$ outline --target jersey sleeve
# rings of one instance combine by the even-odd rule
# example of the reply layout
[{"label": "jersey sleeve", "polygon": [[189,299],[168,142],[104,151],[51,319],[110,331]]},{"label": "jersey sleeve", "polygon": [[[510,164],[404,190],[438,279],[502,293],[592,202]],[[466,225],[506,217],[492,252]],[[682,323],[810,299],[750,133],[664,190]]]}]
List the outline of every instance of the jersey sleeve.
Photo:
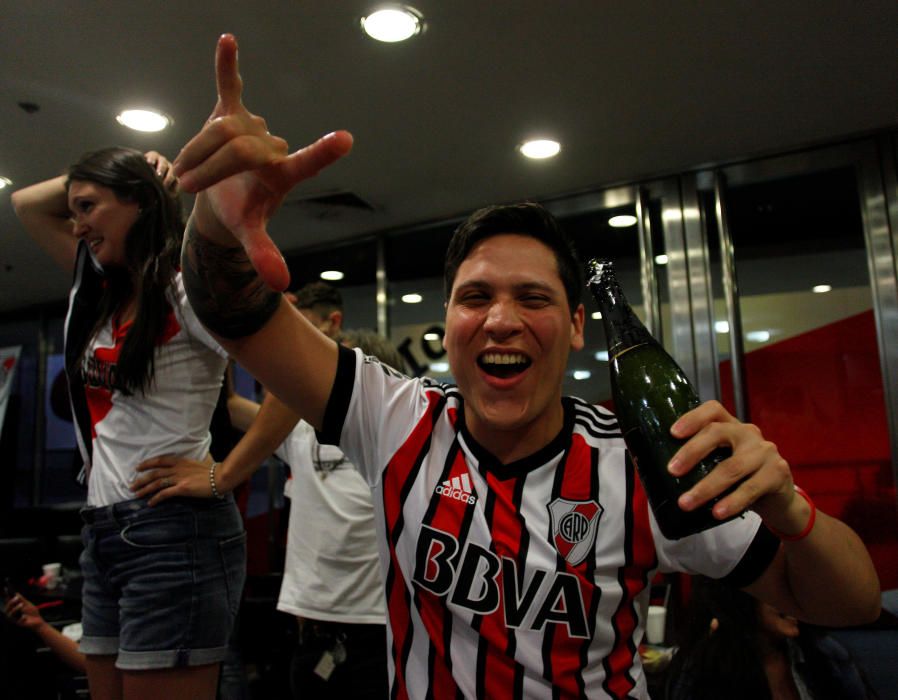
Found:
[{"label": "jersey sleeve", "polygon": [[223,358],[227,358],[228,354],[209,333],[198,319],[188,299],[183,282],[182,274],[178,272],[172,286],[169,290],[172,302],[179,320],[189,336],[196,339],[208,348]]},{"label": "jersey sleeve", "polygon": [[711,578],[722,579],[737,587],[744,587],[758,578],[770,564],[779,546],[779,541],[762,524],[760,517],[752,511],[747,511],[743,516],[700,533],[674,541],[665,539],[658,528],[653,515],[651,521],[661,571],[678,571],[690,574],[700,574]]},{"label": "jersey sleeve", "polygon": [[308,444],[314,434],[312,427],[306,421],[300,420],[290,433],[274,452],[275,457],[281,460],[289,469],[289,474],[284,486],[284,495],[292,500],[294,496],[293,490],[297,482],[296,477],[297,471],[301,469],[312,469],[308,455]]},{"label": "jersey sleeve", "polygon": [[376,485],[385,466],[403,443],[427,407],[427,399],[424,381],[409,378],[357,349],[350,349],[340,346],[335,380],[325,413],[322,430],[316,434],[319,442],[339,446],[364,477],[370,487]]}]

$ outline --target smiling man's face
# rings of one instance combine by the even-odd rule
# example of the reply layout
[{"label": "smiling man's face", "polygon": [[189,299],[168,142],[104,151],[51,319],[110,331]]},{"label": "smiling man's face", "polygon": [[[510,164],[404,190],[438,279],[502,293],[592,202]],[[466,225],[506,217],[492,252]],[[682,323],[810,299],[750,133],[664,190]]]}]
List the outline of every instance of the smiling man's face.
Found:
[{"label": "smiling man's face", "polygon": [[561,387],[570,349],[582,349],[584,311],[581,304],[572,316],[553,250],[531,236],[503,232],[476,243],[457,270],[447,306],[445,344],[453,374],[465,399],[467,427],[476,440],[507,462],[530,454],[551,440],[562,427]]}]

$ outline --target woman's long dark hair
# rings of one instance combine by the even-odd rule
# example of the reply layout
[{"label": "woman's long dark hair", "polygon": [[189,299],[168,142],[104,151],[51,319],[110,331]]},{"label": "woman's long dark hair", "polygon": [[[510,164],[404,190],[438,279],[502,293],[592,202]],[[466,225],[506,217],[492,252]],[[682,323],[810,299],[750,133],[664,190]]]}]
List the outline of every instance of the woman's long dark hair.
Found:
[{"label": "woman's long dark hair", "polygon": [[[701,577],[695,577],[686,619],[680,634],[678,649],[668,669],[668,700],[717,700],[721,698],[736,700],[769,700],[771,694],[763,665],[759,637],[759,623],[754,599],[743,592]],[[711,634],[710,627],[712,618],[718,618],[718,628]]]},{"label": "woman's long dark hair", "polygon": [[[758,601],[745,592],[704,577],[696,575],[684,625],[678,640],[678,649],[668,669],[666,700],[766,700],[772,697],[763,662],[765,650],[762,646],[762,624],[758,608]],[[794,640],[801,650],[803,659],[801,675],[814,697],[823,700],[845,700],[847,691],[851,698],[876,698],[877,694],[867,681],[865,675],[844,650],[845,659],[835,660],[824,653],[818,643],[819,638],[829,639],[823,630],[802,623],[800,636]],[[712,635],[710,628],[712,618],[717,618],[719,625]]]},{"label": "woman's long dark hair", "polygon": [[164,330],[169,309],[165,294],[177,271],[182,237],[184,228],[180,205],[175,195],[168,191],[142,152],[124,147],[113,147],[87,153],[68,170],[67,188],[72,181],[88,181],[107,187],[122,201],[138,203],[140,215],[127,235],[125,246],[126,267],[104,270],[107,280],[98,309],[98,316],[92,333],[87,335],[84,347],[78,348],[78,356],[83,356],[90,341],[113,316],[124,301],[134,295],[136,303],[133,323],[124,340],[115,372],[115,388],[127,394],[146,392],[154,378],[154,353],[157,342]]}]

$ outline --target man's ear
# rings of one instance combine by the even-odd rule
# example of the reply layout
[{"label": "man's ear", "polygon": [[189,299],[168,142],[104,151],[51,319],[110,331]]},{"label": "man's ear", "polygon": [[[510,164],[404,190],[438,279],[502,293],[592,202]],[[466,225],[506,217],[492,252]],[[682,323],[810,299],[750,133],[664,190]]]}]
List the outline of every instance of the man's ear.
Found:
[{"label": "man's ear", "polygon": [[[446,350],[445,329],[445,322],[444,324],[444,332],[441,341],[441,345],[444,350]],[[448,310],[448,300],[444,302],[444,319],[446,313]]]},{"label": "man's ear", "polygon": [[342,330],[343,312],[339,310],[334,310],[328,314],[327,318],[330,322],[332,327],[332,331],[336,333]]},{"label": "man's ear", "polygon": [[585,344],[584,334],[585,314],[585,308],[583,304],[580,304],[572,316],[571,339],[571,348],[576,351],[581,350]]}]

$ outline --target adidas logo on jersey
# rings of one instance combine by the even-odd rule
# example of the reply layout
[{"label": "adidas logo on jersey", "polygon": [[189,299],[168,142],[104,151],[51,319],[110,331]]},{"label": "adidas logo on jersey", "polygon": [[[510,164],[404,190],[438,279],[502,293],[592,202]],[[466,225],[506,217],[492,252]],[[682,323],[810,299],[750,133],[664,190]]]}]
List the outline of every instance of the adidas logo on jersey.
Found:
[{"label": "adidas logo on jersey", "polygon": [[476,497],[471,486],[469,474],[465,473],[460,476],[454,477],[439,484],[435,487],[435,492],[441,496],[449,498],[473,505],[476,501]]}]

